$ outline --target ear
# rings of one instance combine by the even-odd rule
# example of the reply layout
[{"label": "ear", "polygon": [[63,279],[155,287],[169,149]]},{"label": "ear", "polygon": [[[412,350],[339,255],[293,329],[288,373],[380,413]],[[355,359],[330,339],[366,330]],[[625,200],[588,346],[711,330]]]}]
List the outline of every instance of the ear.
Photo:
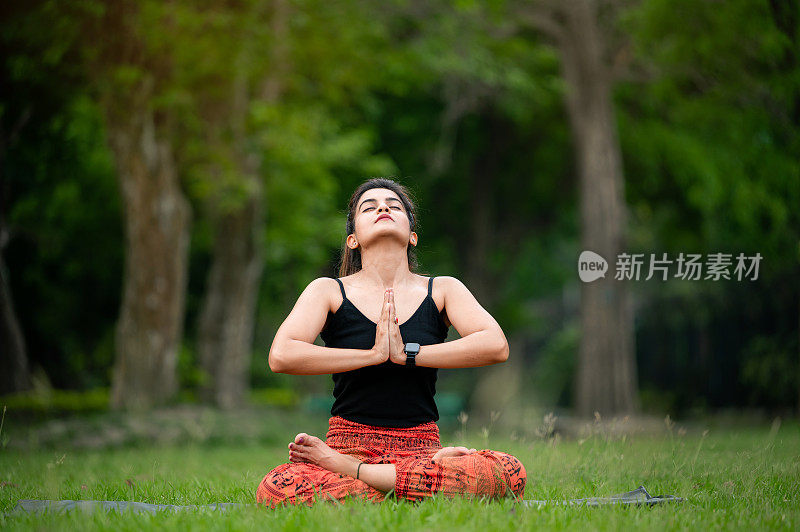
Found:
[{"label": "ear", "polygon": [[355,234],[351,234],[347,236],[346,243],[347,247],[354,250],[358,247],[358,243]]},{"label": "ear", "polygon": [[411,232],[409,241],[411,245],[416,246],[417,244],[418,239],[418,235],[414,232]]}]

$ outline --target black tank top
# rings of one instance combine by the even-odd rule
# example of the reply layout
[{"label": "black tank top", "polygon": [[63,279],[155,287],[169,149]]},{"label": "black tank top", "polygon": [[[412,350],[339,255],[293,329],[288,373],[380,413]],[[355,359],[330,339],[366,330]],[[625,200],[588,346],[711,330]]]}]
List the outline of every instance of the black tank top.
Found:
[{"label": "black tank top", "polygon": [[[369,366],[350,371],[333,374],[335,400],[330,414],[358,423],[377,426],[396,427],[409,427],[440,419],[434,398],[437,368],[398,365],[388,360],[380,364]],[[326,347],[368,349],[374,347],[377,324],[366,317],[346,296],[342,281],[337,278],[344,300],[335,313],[329,311],[328,324],[320,335]],[[428,279],[428,295],[410,318],[399,325],[404,342],[415,342],[422,346],[444,342],[448,329],[432,297],[432,278]]]}]

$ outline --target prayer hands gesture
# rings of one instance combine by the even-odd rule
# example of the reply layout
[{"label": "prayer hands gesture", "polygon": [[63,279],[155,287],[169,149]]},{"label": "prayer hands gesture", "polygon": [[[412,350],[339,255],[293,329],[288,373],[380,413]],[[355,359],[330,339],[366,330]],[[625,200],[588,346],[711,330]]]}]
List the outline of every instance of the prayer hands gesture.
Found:
[{"label": "prayer hands gesture", "polygon": [[393,289],[390,288],[385,291],[382,312],[377,324],[375,345],[372,349],[376,352],[377,364],[390,360],[395,363],[404,365],[406,361],[406,356],[403,350],[404,343],[399,328],[398,320],[396,316],[393,293]]}]

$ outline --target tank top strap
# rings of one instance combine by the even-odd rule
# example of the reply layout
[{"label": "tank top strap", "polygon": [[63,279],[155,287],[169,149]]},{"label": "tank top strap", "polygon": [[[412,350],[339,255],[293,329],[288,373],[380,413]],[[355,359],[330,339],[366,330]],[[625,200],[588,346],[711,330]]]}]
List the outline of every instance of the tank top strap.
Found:
[{"label": "tank top strap", "polygon": [[347,299],[344,287],[342,282],[339,278],[335,278],[340,287],[341,293],[344,301],[345,300]]},{"label": "tank top strap", "polygon": [[432,284],[434,277],[429,277],[428,286],[428,296],[431,297],[432,297]]}]

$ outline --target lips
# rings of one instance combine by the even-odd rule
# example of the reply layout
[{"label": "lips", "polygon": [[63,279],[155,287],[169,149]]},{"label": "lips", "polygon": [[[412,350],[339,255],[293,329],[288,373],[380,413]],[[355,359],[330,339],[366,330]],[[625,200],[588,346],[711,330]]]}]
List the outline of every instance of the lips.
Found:
[{"label": "lips", "polygon": [[383,214],[377,218],[376,223],[381,220],[384,219],[388,219],[393,221],[393,219],[390,215],[386,214]]}]

